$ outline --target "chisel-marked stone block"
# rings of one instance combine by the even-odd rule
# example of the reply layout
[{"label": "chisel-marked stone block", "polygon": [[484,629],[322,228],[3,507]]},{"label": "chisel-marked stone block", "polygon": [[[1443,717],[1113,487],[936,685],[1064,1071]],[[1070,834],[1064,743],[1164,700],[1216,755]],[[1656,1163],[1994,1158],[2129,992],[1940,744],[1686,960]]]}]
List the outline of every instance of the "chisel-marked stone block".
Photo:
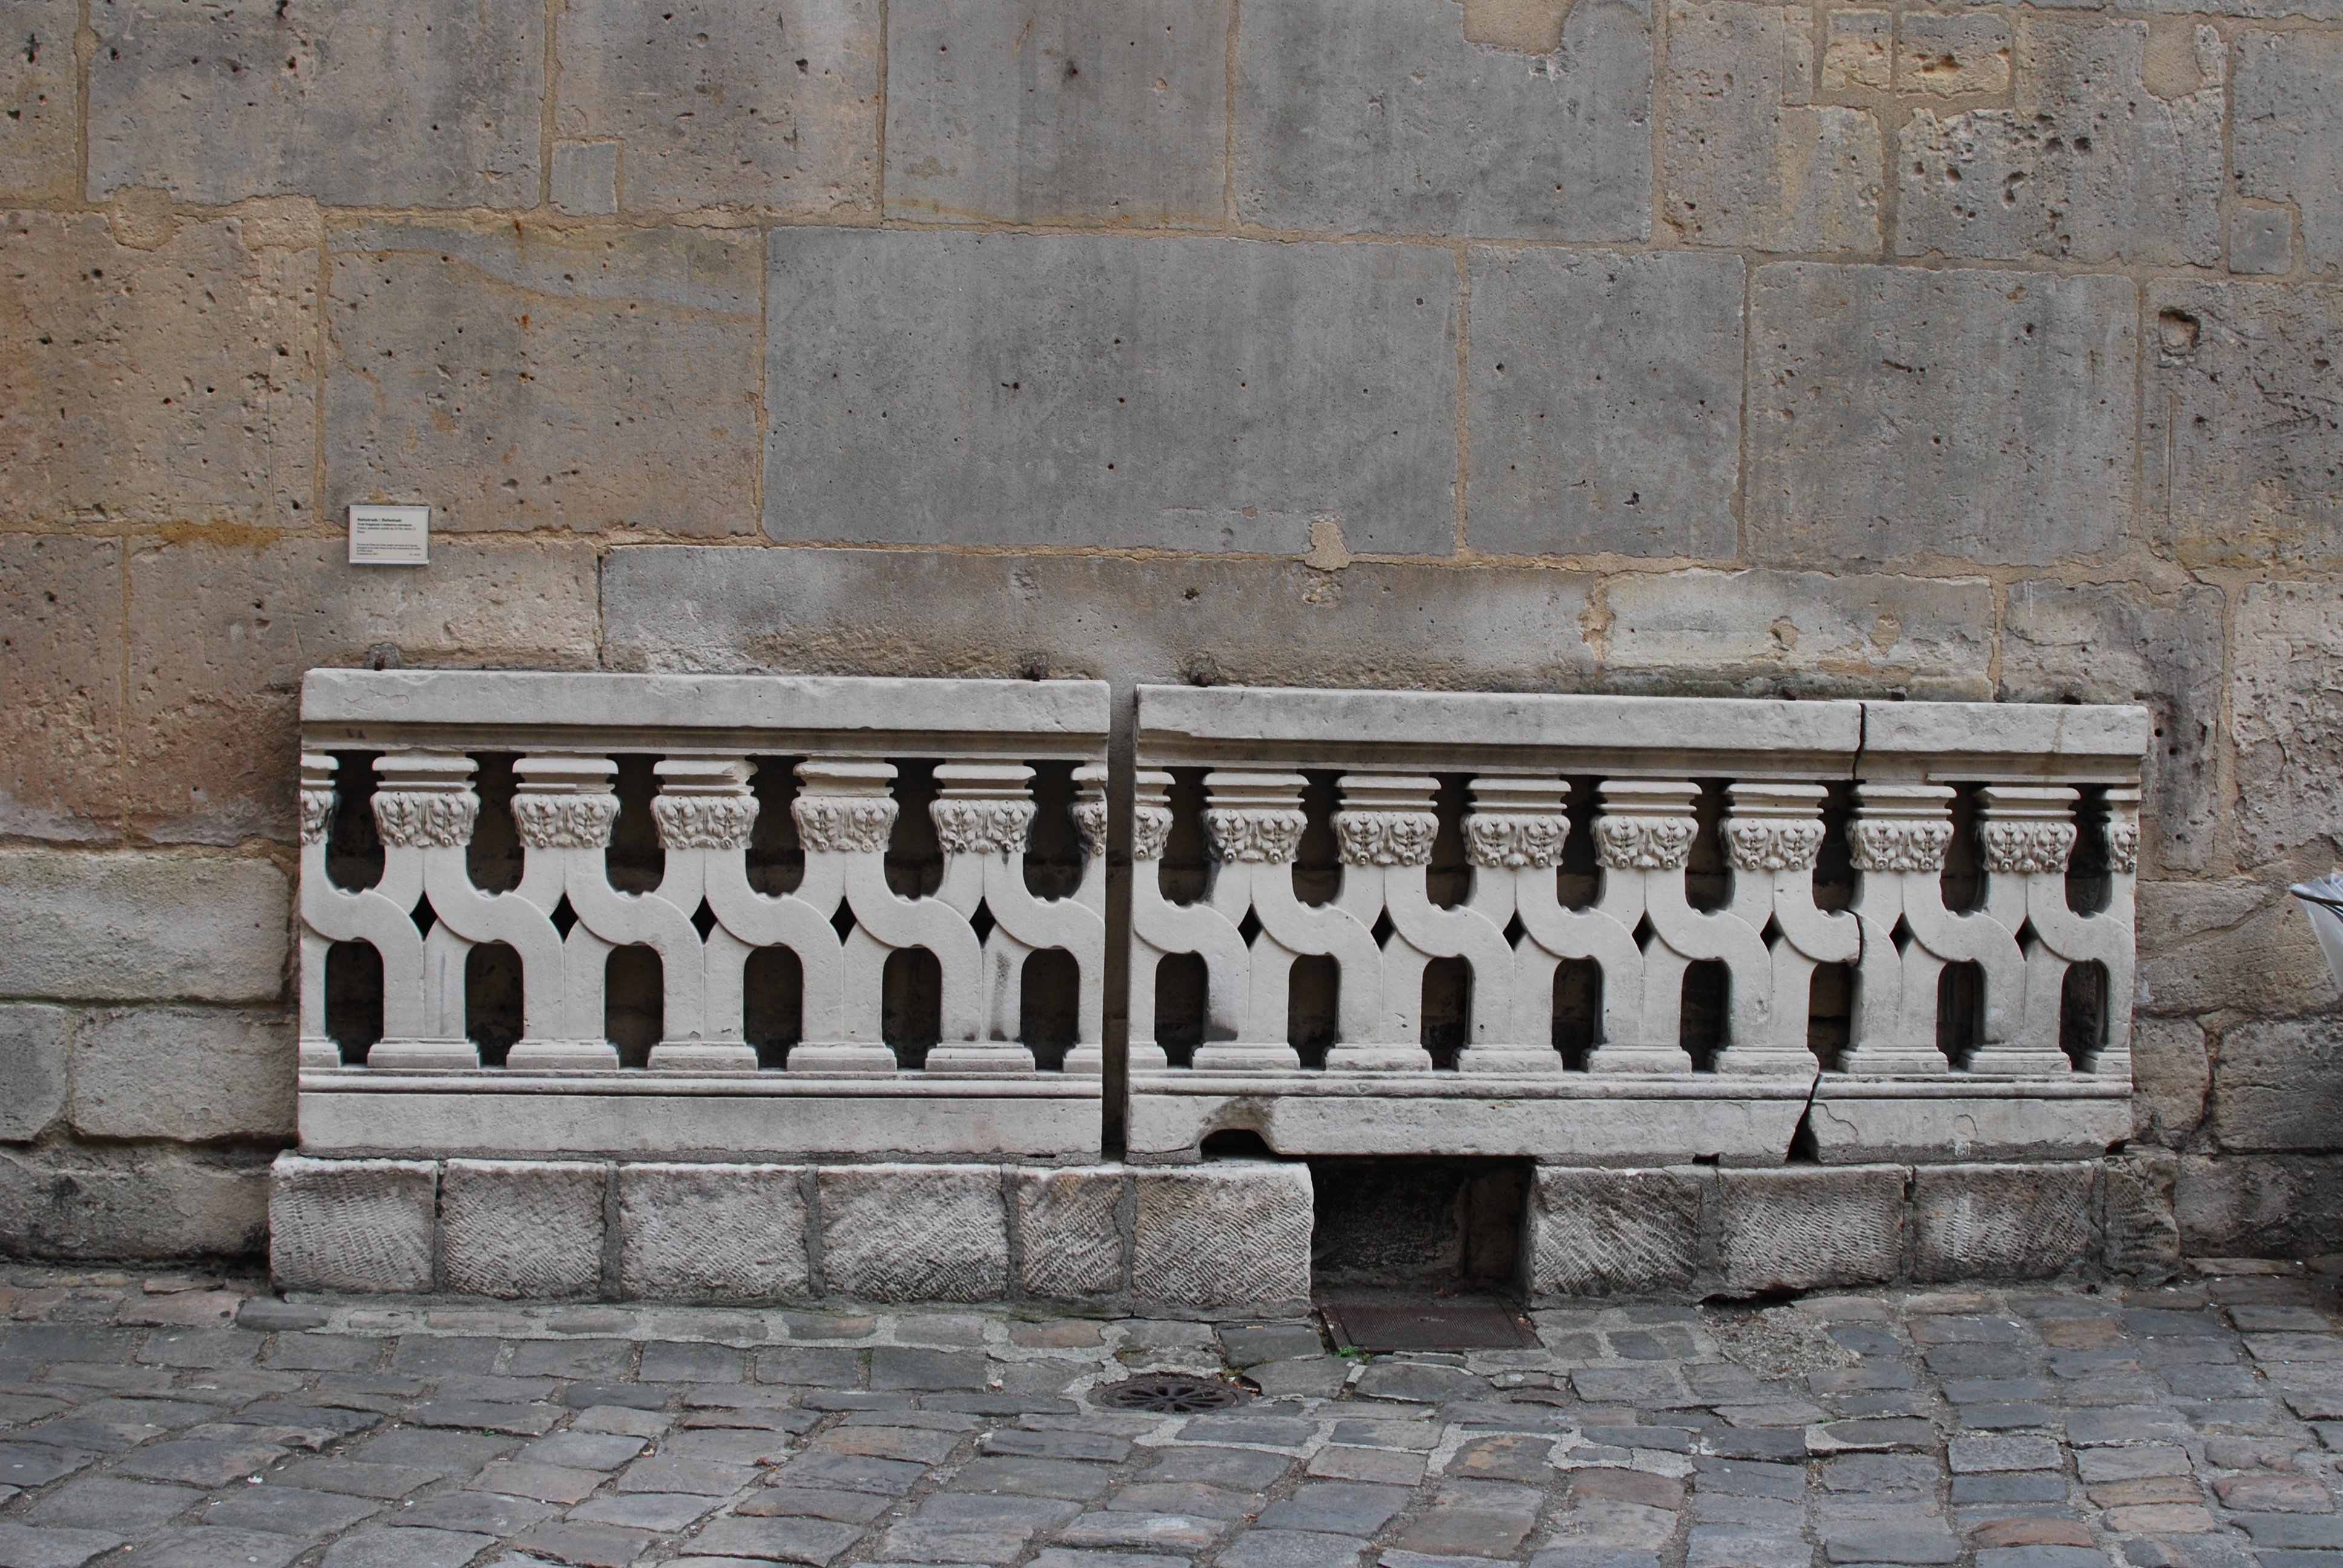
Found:
[{"label": "chisel-marked stone block", "polygon": [[381,1160],[326,1161],[286,1153],[275,1160],[268,1208],[271,1273],[280,1289],[370,1292],[424,1292],[433,1288],[435,1209],[437,1167],[433,1161]]}]

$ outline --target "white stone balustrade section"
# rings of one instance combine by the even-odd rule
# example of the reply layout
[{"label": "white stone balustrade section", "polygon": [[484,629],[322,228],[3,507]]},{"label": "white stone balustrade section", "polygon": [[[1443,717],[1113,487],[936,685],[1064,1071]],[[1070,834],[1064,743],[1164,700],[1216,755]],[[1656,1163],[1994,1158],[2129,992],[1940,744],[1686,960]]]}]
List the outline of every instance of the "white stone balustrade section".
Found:
[{"label": "white stone balustrade section", "polygon": [[[1941,1158],[1970,1125],[2006,1129],[2016,1144],[2107,1142],[2127,1097],[2139,763],[2147,727],[2140,709],[1164,688],[1141,688],[1133,836],[1131,1151],[1170,1156],[1217,1129],[1260,1132],[1280,1152],[1475,1152],[1779,1163],[1806,1106],[1835,1096],[1854,1119],[1903,1116],[1896,1157]],[[1207,891],[1183,903],[1161,891],[1176,768],[1203,769]],[[1288,1037],[1292,965],[1305,954],[1332,958],[1339,970],[1336,1035],[1321,1070],[1305,1070]],[[1203,1036],[1184,1070],[1171,1068],[1155,1013],[1157,965],[1182,953],[1200,957],[1207,977]],[[1461,959],[1470,970],[1470,1034],[1447,1073],[1434,1070],[1422,1020],[1426,964]],[[1308,772],[1335,775],[1339,883],[1323,903],[1296,895]],[[1590,960],[1602,976],[1600,1018],[1584,1073],[1568,1072],[1555,1037],[1556,972]],[[1449,908],[1429,897],[1442,775],[1470,780],[1462,829],[1467,891]],[[1948,964],[1976,965],[1984,1015],[1976,1048],[1949,1058],[1939,1038],[1940,987]],[[1810,1043],[1815,970],[1850,965],[1854,1004],[1845,1049],[1825,1064]],[[1679,1035],[1692,964],[1723,967],[1722,1037],[1700,1064]],[[1853,809],[1844,830],[1855,890],[1844,910],[1816,900],[1832,787]],[[1976,907],[1947,908],[1944,878],[1959,787],[1970,790]],[[1705,793],[1723,784],[1714,850],[1727,884],[1721,900],[1694,901],[1688,883]],[[2076,1043],[2066,1018],[2068,970],[2102,965],[2104,1041]],[[2071,907],[2067,876],[2086,809],[2108,874],[2097,909]],[[1565,904],[1560,873],[1581,831],[1596,876],[1593,898]]]},{"label": "white stone balustrade section", "polygon": [[[304,1141],[360,1147],[451,1149],[490,1146],[494,1116],[459,1097],[497,1096],[520,1125],[511,1148],[635,1150],[649,1126],[669,1128],[651,1147],[734,1150],[1095,1154],[1105,1007],[1105,688],[1095,683],[314,671],[305,689],[301,981]],[[1036,759],[1073,763],[1083,870],[1072,897],[1036,898],[1025,880]],[[886,859],[899,813],[892,757],[940,757],[930,813],[944,859],[940,884],[929,897],[904,897],[888,885]],[[382,1034],[360,1064],[346,1064],[327,1027],[327,957],[343,942],[370,944],[383,960]],[[342,753],[372,751],[382,872],[373,888],[338,887],[327,868]],[[643,1070],[627,1070],[606,1030],[605,976],[619,947],[647,947],[660,963],[662,1028]],[[485,943],[508,944],[519,960],[522,1022],[500,1070],[485,1068],[467,1029],[467,959]],[[790,809],[804,862],[796,887],[775,894],[751,885],[749,855],[759,815],[755,758],[800,757]],[[750,960],[774,947],[794,953],[801,974],[799,1031],[783,1071],[762,1071],[744,1028]],[[1021,1032],[1025,964],[1050,949],[1070,955],[1077,975],[1076,1040],[1058,1072],[1041,1073]],[[939,1035],[920,1072],[903,1070],[885,1037],[885,970],[892,955],[913,948],[936,960]],[[494,892],[474,883],[468,859],[482,814],[476,753],[518,751],[509,813],[523,859],[517,885]],[[656,887],[638,892],[613,885],[608,852],[620,813],[618,758],[649,753],[658,788],[649,805],[664,861]],[[714,1109],[710,1096],[765,1097],[775,1116]],[[932,1100],[913,1115],[905,1101],[924,1084]],[[653,1111],[644,1094],[687,1097]]]}]

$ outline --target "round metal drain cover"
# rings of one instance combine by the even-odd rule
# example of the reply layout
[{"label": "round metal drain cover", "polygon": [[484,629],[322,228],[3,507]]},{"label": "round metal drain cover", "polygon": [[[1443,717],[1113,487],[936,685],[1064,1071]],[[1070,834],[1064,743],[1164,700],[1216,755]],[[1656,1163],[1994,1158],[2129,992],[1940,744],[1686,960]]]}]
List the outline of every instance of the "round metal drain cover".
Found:
[{"label": "round metal drain cover", "polygon": [[1231,1382],[1182,1374],[1156,1374],[1138,1377],[1098,1391],[1097,1402],[1114,1408],[1168,1413],[1192,1413],[1226,1409],[1243,1403],[1251,1397],[1247,1391]]}]

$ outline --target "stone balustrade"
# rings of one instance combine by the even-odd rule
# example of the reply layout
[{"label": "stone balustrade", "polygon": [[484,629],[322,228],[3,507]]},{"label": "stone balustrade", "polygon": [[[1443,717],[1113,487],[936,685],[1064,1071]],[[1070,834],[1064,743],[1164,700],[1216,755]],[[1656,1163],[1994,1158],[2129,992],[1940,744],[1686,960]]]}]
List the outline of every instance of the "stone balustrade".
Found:
[{"label": "stone balustrade", "polygon": [[[2142,709],[1169,688],[1140,689],[1132,848],[1130,1147],[1133,1158],[1184,1158],[1212,1133],[1252,1131],[1280,1153],[1523,1153],[1589,1164],[1781,1163],[1801,1139],[1825,1162],[2096,1153],[2126,1137]],[[1204,974],[1182,993],[1163,967],[1187,954]],[[1451,1040],[1433,1057],[1433,966]],[[1195,867],[1170,864],[1183,828]],[[1202,887],[1167,891],[1189,869]]]},{"label": "stone balustrade", "polygon": [[[315,670],[303,698],[301,931],[302,1131],[306,1148],[352,1151],[1002,1152],[1051,1158],[1094,1154],[1099,1145],[1103,1010],[1106,688],[1096,683]],[[1070,836],[1079,835],[1080,878],[1061,897],[1031,892],[1024,861],[1036,819],[1035,764],[1071,769]],[[889,852],[900,827],[902,769],[890,759],[933,759],[930,822],[941,868],[938,886],[914,897],[890,884]],[[657,955],[656,1039],[640,1062],[625,1064],[608,1022],[613,954],[635,947]],[[1021,1032],[1025,970],[1036,953],[1068,956],[1073,1036],[1046,1071]],[[518,965],[518,1029],[490,1068],[469,1020],[476,952],[499,943]],[[649,808],[657,879],[639,889],[613,875],[621,758],[654,758]],[[779,1063],[744,1029],[751,958],[778,948],[795,958],[796,1016]],[[370,949],[379,966],[379,1018],[361,1050],[334,1037],[331,962],[345,944]],[[381,860],[371,882],[337,880],[330,847],[342,801],[371,789],[367,810]],[[791,886],[750,875],[760,815],[782,797],[801,868]],[[488,813],[505,814],[519,867],[511,886],[482,887],[471,866],[475,841]],[[898,1011],[927,1012],[919,1061],[890,1041],[890,999]],[[508,758],[509,800],[484,801],[482,757]],[[890,960],[916,949],[932,959],[931,986],[890,972]]]}]

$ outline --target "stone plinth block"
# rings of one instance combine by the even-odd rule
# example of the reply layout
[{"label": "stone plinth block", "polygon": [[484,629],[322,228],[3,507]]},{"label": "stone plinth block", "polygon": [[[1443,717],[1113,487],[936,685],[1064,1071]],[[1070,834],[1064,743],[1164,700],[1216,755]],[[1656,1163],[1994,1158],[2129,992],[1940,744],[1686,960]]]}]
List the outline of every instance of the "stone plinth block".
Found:
[{"label": "stone plinth block", "polygon": [[289,1139],[295,1127],[296,1050],[294,1020],[280,1013],[174,1007],[100,1010],[88,1016],[75,1036],[73,1124],[84,1135],[111,1138],[159,1138],[191,1141],[236,1137]]},{"label": "stone plinth block", "polygon": [[394,6],[328,5],[188,7],[160,0],[126,0],[90,15],[98,35],[89,58],[88,192],[94,199],[120,186],[162,186],[181,201],[210,205],[275,194],[306,194],[336,206],[529,206],[537,201],[545,58],[545,16],[526,7],[480,6],[459,0],[414,0]]},{"label": "stone plinth block", "polygon": [[1117,1293],[1125,1284],[1125,1241],[1121,1211],[1126,1179],[1120,1166],[1085,1169],[1014,1171],[1011,1180],[1021,1245],[1018,1284],[1026,1294],[1053,1300],[1083,1300]]},{"label": "stone plinth block", "polygon": [[2128,1138],[2133,1127],[2128,1082],[2078,1075],[2063,1081],[1995,1081],[1952,1075],[1927,1081],[1863,1080],[1830,1075],[1816,1091],[1807,1122],[1821,1164],[1850,1167],[1890,1161],[1944,1163],[1997,1160],[2038,1161],[2089,1158]]},{"label": "stone plinth block", "polygon": [[284,872],[266,859],[147,852],[100,854],[40,849],[0,850],[0,995],[109,1000],[175,999],[228,1002],[274,1000],[285,984],[288,893]]},{"label": "stone plinth block", "polygon": [[2176,1216],[2176,1181],[2179,1159],[2165,1150],[2147,1149],[2101,1161],[2100,1211],[2104,1264],[2110,1271],[2158,1279],[2177,1271],[2180,1259],[2180,1236]]},{"label": "stone plinth block", "polygon": [[605,1230],[604,1209],[605,1168],[600,1162],[450,1160],[446,1165],[442,1191],[443,1256],[447,1289],[454,1292],[504,1297],[571,1297],[594,1293],[600,1283]]},{"label": "stone plinth block", "polygon": [[1791,1168],[1720,1171],[1722,1261],[1727,1288],[1743,1292],[1873,1284],[1892,1279],[1901,1272],[1906,1171],[1902,1167]]},{"label": "stone plinth block", "polygon": [[990,1301],[1007,1292],[1009,1255],[1001,1170],[990,1165],[887,1165],[823,1168],[818,1177],[821,1284],[826,1292],[876,1301]]},{"label": "stone plinth block", "polygon": [[317,1160],[286,1152],[276,1159],[268,1203],[270,1266],[273,1280],[280,1289],[382,1292],[430,1291],[434,1286],[437,1164],[427,1161],[366,1160]]},{"label": "stone plinth block", "polygon": [[1914,1275],[1921,1280],[1946,1281],[1976,1278],[2039,1279],[2054,1276],[2091,1259],[2097,1240],[2093,1211],[2094,1166],[2081,1162],[2038,1165],[1919,1167],[1915,1174],[1914,1221],[1916,1243]]},{"label": "stone plinth block", "polygon": [[1066,0],[897,0],[886,10],[889,41],[886,205],[888,217],[1054,225],[1099,223],[1154,228],[1219,226],[1225,174],[1230,0],[1131,0],[1109,7]]},{"label": "stone plinth block", "polygon": [[804,1295],[809,1288],[805,1203],[800,1186],[802,1166],[632,1163],[619,1167],[620,1290],[627,1297],[748,1302]]},{"label": "stone plinth block", "polygon": [[103,1260],[166,1259],[196,1256],[256,1257],[267,1249],[270,1171],[264,1160],[238,1150],[206,1151],[174,1145],[58,1143],[0,1151],[0,1256]]},{"label": "stone plinth block", "polygon": [[0,1141],[32,1141],[52,1124],[65,1109],[69,1083],[69,1055],[77,1014],[61,1007],[20,1003],[0,1004]]},{"label": "stone plinth block", "polygon": [[1265,227],[1321,232],[1453,235],[1544,239],[1641,241],[1650,215],[1652,52],[1649,7],[1626,0],[1455,6],[1420,0],[1284,0],[1274,5],[1242,8],[1235,55],[1234,190],[1240,216]]},{"label": "stone plinth block", "polygon": [[1467,412],[1473,457],[1467,505],[1467,538],[1477,551],[1522,555],[1623,553],[1649,557],[1732,557],[1736,544],[1733,507],[1741,444],[1744,266],[1738,257],[1670,252],[1631,256],[1614,252],[1473,248],[1470,260],[1473,290]]},{"label": "stone plinth block", "polygon": [[2125,276],[2029,275],[2021,291],[2000,271],[1784,263],[1760,268],[1753,279],[1748,389],[1747,546],[1762,561],[1815,565],[1946,558],[1982,563],[2046,564],[2097,555],[2120,546],[2132,512],[2136,441],[2137,286]]},{"label": "stone plinth block", "polygon": [[1698,1261],[1700,1190],[1696,1177],[1682,1171],[1589,1170],[1542,1167],[1536,1172],[1530,1218],[1531,1251],[1529,1287],[1533,1298],[1600,1296],[1678,1290],[1690,1285]]},{"label": "stone plinth block", "polygon": [[2211,1072],[2210,1125],[2216,1143],[2225,1151],[2325,1151],[2335,1148],[2338,1112],[2343,1112],[2343,1022],[2331,1015],[2304,1019],[2253,1019],[2226,1031]]},{"label": "stone plinth block", "polygon": [[1335,519],[1350,551],[1446,554],[1453,549],[1458,279],[1453,256],[1423,246],[1264,242],[1241,238],[911,232],[782,226],[769,236],[768,318],[788,325],[767,339],[764,528],[779,541],[1126,547],[1300,555],[1312,548],[1312,525]]},{"label": "stone plinth block", "polygon": [[1226,1161],[1185,1168],[1139,1171],[1132,1256],[1132,1294],[1137,1301],[1170,1310],[1222,1308],[1248,1311],[1299,1310],[1306,1306],[1311,1289],[1311,1242],[1314,1218],[1312,1181],[1307,1165],[1299,1162]]}]

